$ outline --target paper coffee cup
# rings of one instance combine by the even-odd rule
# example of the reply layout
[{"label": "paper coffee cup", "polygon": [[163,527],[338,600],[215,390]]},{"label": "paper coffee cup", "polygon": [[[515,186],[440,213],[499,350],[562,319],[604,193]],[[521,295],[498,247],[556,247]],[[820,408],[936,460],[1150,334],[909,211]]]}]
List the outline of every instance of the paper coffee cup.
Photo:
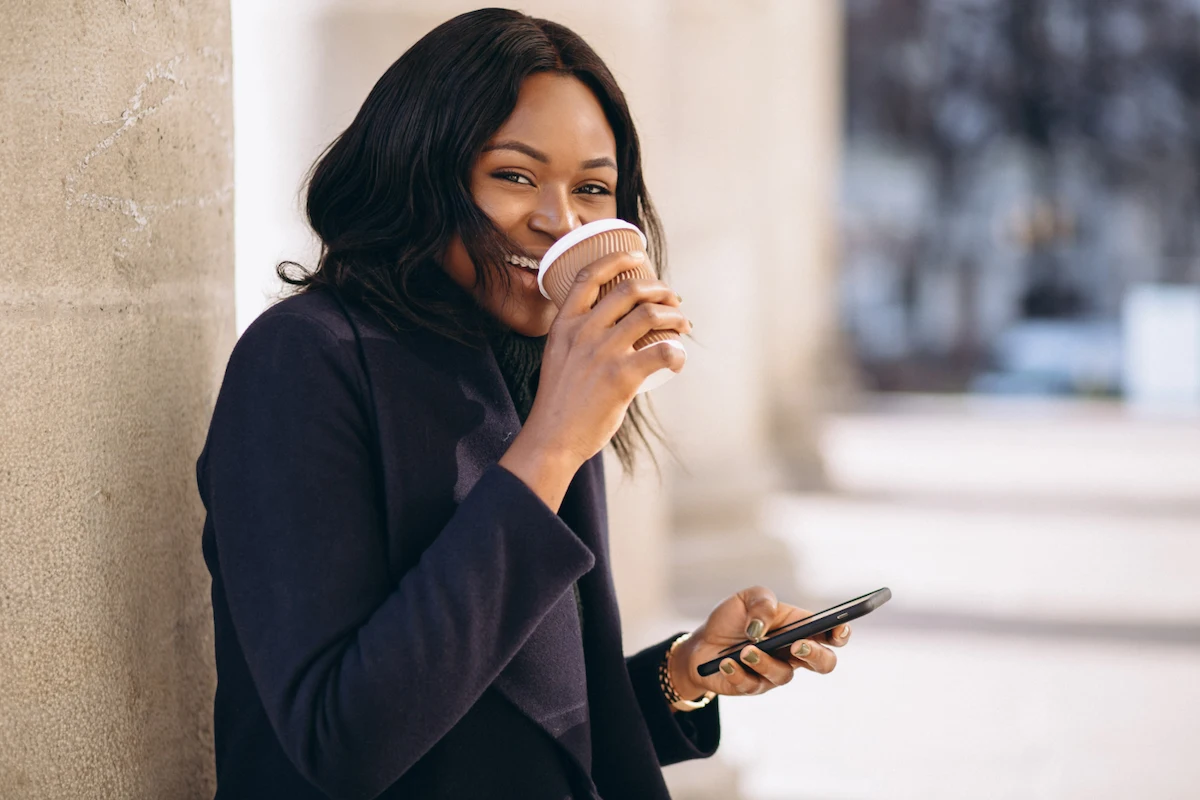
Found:
[{"label": "paper coffee cup", "polygon": [[[571,231],[555,242],[539,262],[538,284],[542,294],[561,308],[573,285],[578,272],[586,266],[612,253],[640,251],[646,253],[646,236],[633,224],[620,219],[607,219],[594,221]],[[678,333],[673,330],[653,330],[633,344],[635,350],[657,345],[684,348]],[[621,273],[601,287],[597,302],[622,281],[632,278],[657,278],[653,266],[646,260],[641,266]],[[638,393],[643,393],[663,384],[676,374],[667,367],[650,374],[638,389]]]}]

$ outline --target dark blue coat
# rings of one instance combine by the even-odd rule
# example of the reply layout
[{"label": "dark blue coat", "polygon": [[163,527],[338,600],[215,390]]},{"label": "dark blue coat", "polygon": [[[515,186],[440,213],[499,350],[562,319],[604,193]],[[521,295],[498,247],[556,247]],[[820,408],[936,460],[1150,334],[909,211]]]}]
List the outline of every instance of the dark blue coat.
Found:
[{"label": "dark blue coat", "polygon": [[[550,798],[603,796],[607,800],[668,797],[659,766],[712,754],[720,737],[716,704],[693,714],[672,714],[657,686],[656,669],[667,642],[625,659],[609,561],[604,477],[599,455],[579,469],[557,514],[497,462],[521,425],[493,355],[425,332],[397,335],[361,310],[353,310],[353,328],[334,297],[321,290],[287,299],[268,310],[246,331],[231,356],[196,475],[207,513],[203,553],[211,573],[218,683],[214,712],[218,798]],[[571,587],[579,580],[583,628]]]}]

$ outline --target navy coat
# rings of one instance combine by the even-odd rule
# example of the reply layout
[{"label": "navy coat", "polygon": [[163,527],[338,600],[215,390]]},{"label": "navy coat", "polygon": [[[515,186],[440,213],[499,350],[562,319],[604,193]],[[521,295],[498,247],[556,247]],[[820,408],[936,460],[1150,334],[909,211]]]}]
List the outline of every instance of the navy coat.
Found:
[{"label": "navy coat", "polygon": [[[609,560],[604,476],[599,455],[577,472],[557,515],[517,478],[496,463],[521,425],[493,355],[426,332],[396,334],[362,309],[345,307],[323,290],[278,302],[250,326],[232,353],[196,474],[207,513],[202,548],[211,574],[218,684],[214,707],[217,798],[555,798],[667,798],[660,766],[712,754],[719,738],[717,703],[691,714],[672,714],[657,685],[656,670],[669,640],[625,659]],[[583,612],[582,628],[571,586],[578,579]]]}]

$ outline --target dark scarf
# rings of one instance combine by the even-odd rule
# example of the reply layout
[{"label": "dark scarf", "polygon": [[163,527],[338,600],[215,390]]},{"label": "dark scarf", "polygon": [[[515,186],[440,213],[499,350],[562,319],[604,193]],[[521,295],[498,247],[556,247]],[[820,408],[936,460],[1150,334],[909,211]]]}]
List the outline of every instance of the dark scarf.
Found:
[{"label": "dark scarf", "polygon": [[515,406],[520,422],[524,424],[530,412],[536,392],[546,337],[527,337],[511,331],[496,331],[489,336],[497,362]]},{"label": "dark scarf", "polygon": [[[500,370],[510,394],[521,423],[525,423],[532,407],[537,388],[546,337],[527,337],[508,330],[491,332],[488,336]],[[583,624],[583,607],[577,582],[572,587],[579,616],[581,631]]]}]

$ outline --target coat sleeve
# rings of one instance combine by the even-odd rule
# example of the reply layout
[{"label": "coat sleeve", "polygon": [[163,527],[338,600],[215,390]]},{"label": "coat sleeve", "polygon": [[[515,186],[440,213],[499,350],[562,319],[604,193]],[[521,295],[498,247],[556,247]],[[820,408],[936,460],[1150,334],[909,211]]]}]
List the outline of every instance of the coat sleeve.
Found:
[{"label": "coat sleeve", "polygon": [[291,312],[262,317],[243,337],[231,358],[197,472],[216,546],[216,557],[235,631],[269,720],[285,752],[302,775],[331,798],[374,798],[394,782],[468,711],[556,602],[595,563],[593,553],[521,480],[495,464],[484,473],[418,563],[395,583],[388,576],[383,515],[372,463],[362,381],[353,341],[341,340],[318,320]]},{"label": "coat sleeve", "polygon": [[680,633],[665,641],[649,647],[625,660],[638,702],[650,732],[660,766],[664,766],[692,759],[709,757],[715,753],[720,739],[718,697],[701,710],[688,712],[674,712],[666,701],[658,682],[658,667],[670,645]]}]

